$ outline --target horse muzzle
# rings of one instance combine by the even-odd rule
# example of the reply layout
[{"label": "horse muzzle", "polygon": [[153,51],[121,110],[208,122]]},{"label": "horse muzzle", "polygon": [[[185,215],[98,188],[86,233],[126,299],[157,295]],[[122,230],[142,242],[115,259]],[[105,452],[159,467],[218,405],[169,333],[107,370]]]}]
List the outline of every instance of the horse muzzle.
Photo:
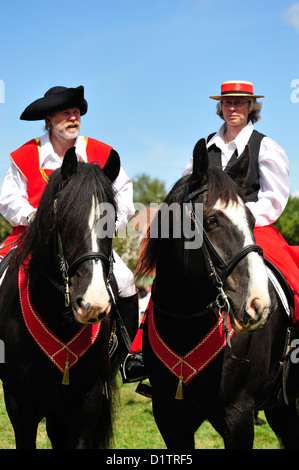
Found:
[{"label": "horse muzzle", "polygon": [[258,299],[254,299],[250,305],[243,313],[242,317],[238,316],[234,316],[234,323],[235,329],[239,332],[245,333],[247,332],[254,331],[265,326],[266,323],[270,314],[271,308],[267,305],[263,305]]},{"label": "horse muzzle", "polygon": [[84,323],[95,324],[100,322],[109,314],[111,309],[111,304],[109,300],[107,303],[101,305],[96,303],[92,304],[90,302],[86,302],[82,299],[78,299],[75,307],[73,304],[73,310],[76,321],[80,323]]}]

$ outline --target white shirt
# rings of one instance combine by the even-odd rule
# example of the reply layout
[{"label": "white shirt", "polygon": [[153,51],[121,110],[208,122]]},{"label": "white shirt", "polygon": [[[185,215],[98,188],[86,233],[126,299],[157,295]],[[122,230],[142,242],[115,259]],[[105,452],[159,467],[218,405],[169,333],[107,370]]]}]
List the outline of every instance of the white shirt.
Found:
[{"label": "white shirt", "polygon": [[[261,142],[260,151],[258,159],[259,165],[260,187],[257,202],[249,202],[246,204],[256,219],[256,226],[266,226],[276,221],[282,213],[287,203],[289,195],[289,162],[285,151],[274,141],[268,137],[264,137]],[[218,131],[207,144],[208,149],[213,143],[221,150],[222,168],[225,169],[228,162],[236,149],[240,157],[254,129],[254,125],[250,122],[242,130],[235,139],[228,144],[224,143],[224,132],[226,128],[225,122]],[[183,176],[192,172],[193,164],[193,155],[192,155],[183,173]]]},{"label": "white shirt", "polygon": [[[0,197],[0,212],[6,220],[10,222],[12,226],[28,225],[26,217],[36,210],[28,203],[27,183],[25,178],[12,161],[2,185]],[[126,225],[135,212],[133,201],[133,187],[132,182],[121,166],[119,174],[114,183],[118,207],[116,229]],[[60,167],[62,162],[58,155],[55,153],[49,137],[49,132],[40,137],[41,145],[39,150],[40,158],[40,165],[45,169],[54,170]],[[87,162],[86,147],[84,137],[79,135],[75,143],[77,158]]]}]

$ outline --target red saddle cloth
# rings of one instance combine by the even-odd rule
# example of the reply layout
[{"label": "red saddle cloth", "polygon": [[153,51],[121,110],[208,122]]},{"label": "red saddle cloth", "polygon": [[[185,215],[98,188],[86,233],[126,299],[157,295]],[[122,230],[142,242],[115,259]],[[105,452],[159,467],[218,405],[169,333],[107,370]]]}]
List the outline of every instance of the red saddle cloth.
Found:
[{"label": "red saddle cloth", "polygon": [[261,227],[255,227],[254,232],[255,238],[257,245],[262,246],[264,257],[271,261],[285,277],[294,295],[294,310],[292,318],[292,322],[295,323],[299,322],[299,247],[289,245],[276,228],[272,225]]}]

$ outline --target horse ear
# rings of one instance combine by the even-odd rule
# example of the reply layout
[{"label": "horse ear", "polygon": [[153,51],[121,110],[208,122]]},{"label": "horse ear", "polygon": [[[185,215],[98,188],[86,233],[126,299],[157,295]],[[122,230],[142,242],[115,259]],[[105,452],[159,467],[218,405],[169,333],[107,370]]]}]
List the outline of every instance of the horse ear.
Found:
[{"label": "horse ear", "polygon": [[238,185],[242,187],[245,183],[248,175],[249,170],[250,158],[250,148],[248,144],[247,144],[244,150],[238,159],[230,166],[225,170],[228,174]]},{"label": "horse ear", "polygon": [[120,170],[120,158],[118,153],[113,149],[112,149],[109,156],[107,161],[103,168],[104,173],[110,181],[112,183],[114,182],[118,175]]},{"label": "horse ear", "polygon": [[68,181],[72,175],[76,172],[78,166],[78,162],[75,150],[75,147],[71,147],[66,151],[61,168],[61,172],[63,180],[67,180]]},{"label": "horse ear", "polygon": [[193,151],[193,168],[192,179],[198,181],[202,181],[205,177],[207,173],[209,164],[208,154],[206,144],[205,138],[201,138],[196,144]]}]

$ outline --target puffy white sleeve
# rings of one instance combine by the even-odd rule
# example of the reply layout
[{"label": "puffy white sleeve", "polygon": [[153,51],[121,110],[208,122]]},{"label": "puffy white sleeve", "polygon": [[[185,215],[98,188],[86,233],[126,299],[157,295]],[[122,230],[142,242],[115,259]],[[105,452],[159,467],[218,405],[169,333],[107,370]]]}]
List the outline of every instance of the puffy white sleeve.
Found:
[{"label": "puffy white sleeve", "polygon": [[0,196],[0,212],[7,221],[13,226],[28,225],[26,217],[37,209],[29,205],[27,191],[27,183],[24,177],[13,163],[11,163],[5,178],[2,184]]},{"label": "puffy white sleeve", "polygon": [[121,167],[118,175],[113,185],[116,192],[116,199],[118,207],[116,226],[116,231],[121,227],[126,226],[131,217],[135,214],[135,210],[133,200],[133,185],[132,181],[128,176],[122,167]]},{"label": "puffy white sleeve", "polygon": [[253,214],[256,220],[256,226],[266,226],[276,221],[282,213],[287,203],[289,195],[289,162],[285,151],[274,141],[268,137],[264,137],[261,143],[259,159],[260,189],[258,193],[258,200],[255,202],[248,202],[247,205]]},{"label": "puffy white sleeve", "polygon": [[192,155],[191,155],[187,164],[182,174],[182,176],[185,176],[191,173],[192,173],[193,169],[193,152]]}]

